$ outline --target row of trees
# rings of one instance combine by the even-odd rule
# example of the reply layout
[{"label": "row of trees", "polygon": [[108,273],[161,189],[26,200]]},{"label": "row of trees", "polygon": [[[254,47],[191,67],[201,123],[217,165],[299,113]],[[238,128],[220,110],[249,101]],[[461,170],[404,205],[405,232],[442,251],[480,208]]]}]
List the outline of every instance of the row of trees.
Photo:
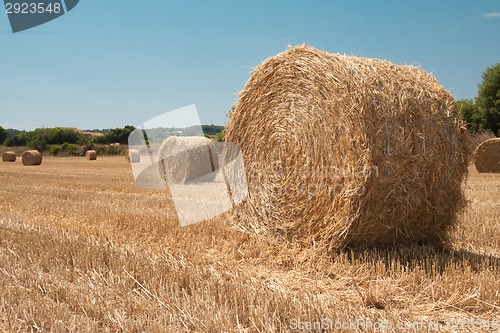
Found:
[{"label": "row of trees", "polygon": [[[24,146],[41,151],[50,151],[55,153],[60,151],[70,153],[76,149],[76,145],[89,149],[94,149],[94,145],[107,145],[117,143],[123,145],[128,144],[129,135],[135,130],[135,126],[126,126],[123,128],[117,128],[111,129],[86,131],[94,134],[93,136],[79,130],[71,128],[39,128],[32,131],[22,131],[11,129],[5,129],[0,126],[0,144],[11,147],[20,146]],[[211,125],[202,125],[203,133],[208,137],[214,137],[219,140],[223,138],[222,134],[223,126]],[[183,135],[189,135],[188,131]],[[160,134],[165,132],[161,129]]]},{"label": "row of trees", "polygon": [[8,135],[8,131],[2,127],[0,125],[0,143],[2,143],[7,139]]},{"label": "row of trees", "polygon": [[473,99],[465,99],[457,101],[457,104],[460,110],[462,116],[466,122],[469,130],[475,132],[480,132],[490,130],[498,137],[500,134],[500,63],[497,64],[488,68],[483,72],[482,77],[483,81],[479,86],[477,98]]},{"label": "row of trees", "polygon": [[102,135],[96,136],[88,136],[79,130],[71,128],[39,128],[32,131],[22,131],[11,129],[6,130],[0,126],[0,141],[3,145],[11,147],[20,146],[25,146],[42,151],[48,150],[51,146],[58,145],[75,145],[84,146],[90,149],[96,144],[110,144],[114,143],[127,144],[129,135],[136,128],[132,126],[126,126],[123,128],[117,128],[102,131]]}]

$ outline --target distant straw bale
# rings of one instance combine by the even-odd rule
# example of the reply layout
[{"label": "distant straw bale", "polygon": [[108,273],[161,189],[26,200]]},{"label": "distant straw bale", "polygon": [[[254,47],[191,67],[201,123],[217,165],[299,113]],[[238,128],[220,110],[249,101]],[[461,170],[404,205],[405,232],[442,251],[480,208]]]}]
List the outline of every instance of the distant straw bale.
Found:
[{"label": "distant straw bale", "polygon": [[41,153],[37,150],[28,150],[23,153],[21,159],[22,157],[22,164],[25,166],[34,166],[41,165],[42,161],[42,157]]},{"label": "distant straw bale", "polygon": [[97,152],[94,150],[87,150],[85,154],[85,158],[88,160],[96,160],[97,158]]},{"label": "distant straw bale", "polygon": [[126,150],[125,154],[125,158],[127,163],[140,163],[141,157],[139,150],[129,149],[131,150]]},{"label": "distant straw bale", "polygon": [[308,46],[297,46],[270,58],[256,68],[241,93],[226,130],[226,141],[241,145],[248,181],[249,195],[245,202],[235,209],[236,223],[243,229],[299,241],[318,250],[330,251],[352,246],[385,246],[389,244],[433,243],[442,244],[457,221],[457,213],[464,205],[462,182],[466,175],[470,150],[470,140],[452,96],[430,75],[415,67],[395,65],[387,61],[326,53]]},{"label": "distant straw bale", "polygon": [[211,151],[209,138],[203,137],[183,137],[171,136],[166,139],[159,148],[158,155],[159,168],[164,180],[171,184],[181,184],[196,180],[210,181],[214,171],[217,167],[217,161],[214,161]]},{"label": "distant straw bale", "polygon": [[16,158],[16,153],[12,151],[7,151],[2,154],[2,161],[5,162],[15,162],[17,157]]},{"label": "distant straw bale", "polygon": [[500,173],[500,138],[494,138],[482,142],[479,146],[475,149],[473,157],[476,168],[478,172],[483,173]]}]

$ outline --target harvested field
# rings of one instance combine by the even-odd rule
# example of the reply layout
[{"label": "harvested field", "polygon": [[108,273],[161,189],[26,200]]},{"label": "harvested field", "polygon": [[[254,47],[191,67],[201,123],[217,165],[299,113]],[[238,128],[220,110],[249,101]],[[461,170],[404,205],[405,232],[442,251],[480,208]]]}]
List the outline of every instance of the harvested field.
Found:
[{"label": "harvested field", "polygon": [[[20,161],[0,165],[0,331],[106,332],[110,331],[141,332],[287,332],[304,323],[330,320],[334,323],[360,322],[406,324],[409,329],[403,332],[443,331],[452,319],[471,327],[471,320],[482,320],[483,324],[500,321],[500,174],[479,174],[472,166],[469,170],[466,194],[469,205],[451,236],[451,247],[443,249],[426,246],[396,247],[388,249],[344,250],[331,256],[300,247],[297,243],[281,243],[233,228],[228,214],[185,228],[178,227],[174,208],[163,191],[142,189],[135,186],[129,165],[120,157],[101,157],[93,164],[81,158],[44,158],[43,164],[36,168],[23,168]],[[473,329],[457,328],[457,332],[491,332],[477,327]],[[437,325],[441,330],[421,330],[420,323],[425,327]],[[375,330],[360,326],[359,331],[373,332]],[[384,332],[399,332],[403,330],[392,328]],[[297,331],[322,331],[317,328]]]}]

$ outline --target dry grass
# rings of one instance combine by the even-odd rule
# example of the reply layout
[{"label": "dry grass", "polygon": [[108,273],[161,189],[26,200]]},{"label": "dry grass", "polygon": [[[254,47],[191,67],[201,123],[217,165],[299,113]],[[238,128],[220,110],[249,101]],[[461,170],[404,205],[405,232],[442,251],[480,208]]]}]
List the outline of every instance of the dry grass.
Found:
[{"label": "dry grass", "polygon": [[4,152],[11,151],[15,152],[17,156],[21,156],[23,152],[29,149],[30,148],[22,146],[16,147],[14,147],[0,146],[0,153],[2,153],[3,155]]},{"label": "dry grass", "polygon": [[39,168],[22,168],[20,162],[0,164],[0,307],[0,331],[89,332],[291,332],[290,322],[327,319],[339,322],[361,318],[372,321],[409,322],[423,321],[445,323],[449,318],[466,319],[500,320],[500,175],[478,173],[471,167],[466,194],[470,204],[453,235],[451,248],[443,249],[422,246],[356,251],[345,250],[330,257],[302,248],[295,244],[282,244],[233,229],[227,218],[223,217],[181,229],[177,225],[173,208],[161,191],[139,189],[133,183],[130,167],[121,157],[111,158],[103,157],[92,164],[80,158],[48,158]]}]

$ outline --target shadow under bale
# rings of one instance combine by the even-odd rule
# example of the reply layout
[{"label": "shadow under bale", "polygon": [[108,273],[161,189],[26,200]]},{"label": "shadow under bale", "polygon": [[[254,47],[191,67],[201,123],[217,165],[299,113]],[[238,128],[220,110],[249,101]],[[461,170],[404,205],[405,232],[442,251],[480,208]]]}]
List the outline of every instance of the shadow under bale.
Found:
[{"label": "shadow under bale", "polygon": [[435,273],[442,274],[448,266],[453,265],[457,267],[470,268],[475,272],[494,270],[500,269],[500,258],[492,255],[487,255],[475,253],[463,249],[457,250],[445,247],[423,246],[416,246],[393,246],[385,249],[375,248],[368,248],[358,252],[357,248],[346,253],[350,262],[366,262],[370,263],[383,262],[388,270],[396,264],[403,267],[409,271],[416,269],[422,269],[429,273]]}]

